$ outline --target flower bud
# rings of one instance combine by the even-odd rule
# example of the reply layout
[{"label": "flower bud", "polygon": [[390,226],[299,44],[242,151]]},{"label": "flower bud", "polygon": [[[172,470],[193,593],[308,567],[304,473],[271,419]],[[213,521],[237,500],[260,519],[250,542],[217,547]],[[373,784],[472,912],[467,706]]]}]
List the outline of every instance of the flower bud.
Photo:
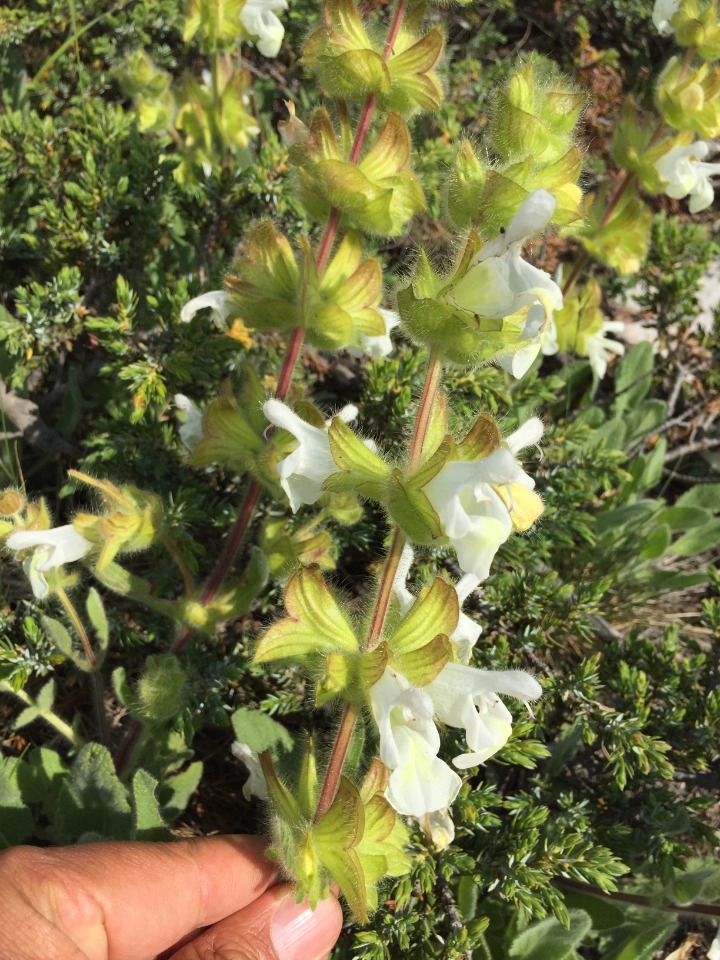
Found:
[{"label": "flower bud", "polygon": [[660,76],[657,92],[658,105],[663,118],[669,125],[681,130],[692,130],[703,139],[711,139],[720,133],[720,67],[711,67],[706,63],[694,70],[684,70],[678,58],[672,58]]},{"label": "flower bud", "polygon": [[694,47],[701,58],[707,61],[717,60],[720,55],[720,6],[716,0],[681,0],[670,20],[678,44],[684,47]]},{"label": "flower bud", "polygon": [[555,72],[541,70],[540,66],[531,60],[526,63],[511,76],[505,89],[497,94],[491,129],[493,141],[500,154],[507,160],[514,163],[531,157],[535,163],[548,166],[558,161],[571,147],[573,131],[586,97]]},{"label": "flower bud", "polygon": [[406,117],[419,110],[437,110],[442,102],[443,92],[435,68],[440,58],[444,44],[442,32],[436,27],[424,36],[420,36],[420,17],[412,14],[406,18],[394,41],[392,51],[386,56],[383,41],[372,43],[353,0],[326,0],[324,11],[325,24],[310,35],[304,47],[303,60],[306,66],[317,74],[322,86],[330,96],[358,102],[372,93],[382,110],[394,110]]},{"label": "flower bud", "polygon": [[398,236],[402,233],[409,219],[426,205],[420,182],[410,169],[410,134],[406,123],[397,111],[390,113],[369,150],[357,164],[348,163],[350,145],[344,137],[341,147],[326,111],[321,108],[315,114],[310,125],[310,133],[305,146],[291,149],[288,159],[298,168],[297,191],[309,214],[318,219],[326,219],[333,207],[341,212],[341,222],[347,227],[378,235]]}]

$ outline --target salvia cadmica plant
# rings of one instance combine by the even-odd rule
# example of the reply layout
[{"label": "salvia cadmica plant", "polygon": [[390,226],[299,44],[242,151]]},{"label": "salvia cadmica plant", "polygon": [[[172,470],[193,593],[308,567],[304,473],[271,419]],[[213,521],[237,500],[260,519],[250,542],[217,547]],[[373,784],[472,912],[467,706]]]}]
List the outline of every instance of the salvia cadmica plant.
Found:
[{"label": "salvia cadmica plant", "polygon": [[[79,576],[70,566],[82,561],[103,588],[145,604],[177,625],[169,656],[152,661],[152,684],[162,693],[177,683],[177,660],[195,630],[211,633],[220,622],[247,613],[272,572],[278,549],[296,565],[285,586],[285,615],[256,640],[256,664],[296,663],[314,683],[314,705],[337,704],[340,720],[332,748],[319,756],[310,737],[299,749],[299,761],[287,767],[278,752],[237,742],[233,751],[249,768],[248,792],[264,797],[272,810],[272,854],[313,905],[336,883],[360,921],[377,908],[377,884],[410,871],[405,818],[413,818],[439,850],[453,839],[452,807],[466,772],[489,760],[510,738],[514,720],[542,695],[541,683],[527,671],[489,671],[468,665],[481,628],[462,611],[463,602],[489,574],[500,545],[532,529],[544,506],[520,460],[542,444],[543,422],[534,416],[507,432],[483,409],[459,432],[443,379],[449,369],[498,365],[519,379],[543,352],[578,349],[602,377],[612,345],[595,280],[570,293],[581,268],[577,264],[564,286],[529,261],[527,247],[553,227],[578,236],[588,254],[630,271],[642,254],[647,215],[636,189],[691,197],[690,210],[702,209],[710,195],[707,139],[720,132],[718,68],[711,63],[720,45],[716,3],[658,1],[655,23],[687,49],[684,61],[670,60],[658,83],[660,122],[654,128],[630,103],[616,137],[616,155],[627,171],[614,196],[583,197],[579,184],[582,158],[575,131],[585,98],[567,78],[531,60],[519,65],[496,95],[488,140],[481,152],[467,140],[459,144],[446,198],[447,214],[456,231],[453,257],[442,264],[420,247],[401,285],[389,289],[368,239],[402,236],[425,202],[421,181],[414,171],[410,125],[414,116],[441,106],[443,30],[425,23],[425,5],[396,0],[386,29],[361,16],[353,0],[326,0],[322,23],[306,40],[302,59],[327,95],[327,106],[301,117],[291,102],[281,128],[299,202],[319,234],[284,236],[270,220],[254,226],[222,290],[206,292],[188,303],[179,318],[186,322],[207,308],[222,327],[237,323],[285,338],[288,348],[271,397],[255,369],[246,368],[241,396],[222,393],[201,412],[186,396],[175,399],[185,418],[179,431],[191,464],[248,474],[248,490],[210,580],[199,588],[176,543],[162,501],[153,493],[72,471],[73,478],[99,494],[98,508],[55,527],[45,505],[9,488],[0,499],[0,529],[6,549],[18,555],[37,600],[60,602],[77,636],[49,616],[44,625],[56,644],[92,681],[100,732],[105,726],[101,672],[108,642],[107,619],[99,592],[92,587],[85,604],[90,630],[72,598]],[[186,171],[228,161],[227,150],[248,148],[255,131],[232,53],[239,39],[254,41],[263,55],[276,54],[283,33],[274,11],[255,4],[189,0],[185,38],[200,36],[213,68],[201,85],[189,77],[181,96],[142,52],[127,62],[126,84],[136,97],[145,129],[173,129]],[[379,443],[352,428],[359,410],[349,405],[330,416],[290,388],[301,346],[382,357],[400,334],[426,357],[425,380],[404,456],[390,458]],[[287,503],[293,512],[312,504],[345,523],[356,522],[366,501],[385,514],[390,531],[374,589],[352,610],[328,580],[328,542],[311,522],[303,528],[267,527],[239,579],[229,570],[262,496]],[[175,599],[156,595],[151,583],[126,570],[125,557],[153,546],[166,551],[184,585]],[[437,576],[414,594],[407,583],[416,556],[436,545],[453,549],[460,577]],[[357,780],[348,758],[359,717],[375,731],[377,755]],[[115,761],[120,772],[130,764],[144,731],[137,714]],[[440,757],[441,733],[447,726],[464,731],[464,745],[449,764]],[[131,700],[122,676],[115,678],[118,696]],[[156,714],[174,709],[169,696],[153,708]],[[135,697],[150,699],[149,680]]]}]

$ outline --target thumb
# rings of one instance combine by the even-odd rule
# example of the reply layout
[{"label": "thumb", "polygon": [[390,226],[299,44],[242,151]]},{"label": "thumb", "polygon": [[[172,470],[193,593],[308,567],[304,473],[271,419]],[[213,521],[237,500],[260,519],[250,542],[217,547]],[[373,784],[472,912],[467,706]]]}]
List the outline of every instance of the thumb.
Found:
[{"label": "thumb", "polygon": [[250,905],[210,927],[170,956],[170,960],[323,960],[334,946],[342,928],[342,910],[334,895],[319,902],[313,912],[307,902],[296,903],[294,886],[284,884],[267,891]]}]

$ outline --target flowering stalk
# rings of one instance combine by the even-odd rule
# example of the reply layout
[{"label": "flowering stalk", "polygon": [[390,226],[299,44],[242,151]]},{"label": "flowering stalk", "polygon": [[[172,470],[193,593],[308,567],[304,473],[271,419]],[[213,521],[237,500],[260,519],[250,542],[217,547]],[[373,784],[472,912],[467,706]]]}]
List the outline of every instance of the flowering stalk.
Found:
[{"label": "flowering stalk", "polygon": [[[625,169],[615,191],[608,203],[598,226],[598,231],[602,231],[608,224],[613,214],[627,192],[636,182],[638,178],[637,173]],[[563,296],[569,293],[590,258],[590,253],[585,248],[576,260],[562,287]],[[690,67],[697,52],[696,46],[690,46],[687,51],[678,75],[678,82],[683,79]],[[665,128],[665,123],[663,119],[659,118],[646,145],[648,151],[655,145]]]},{"label": "flowering stalk", "polygon": [[[249,485],[237,516],[200,599],[200,605],[205,606],[213,601],[225,578],[245,536],[262,494],[261,484],[254,478]],[[303,328],[296,328],[291,333],[274,395],[275,399],[283,401],[287,396],[304,339]],[[332,207],[315,259],[317,274],[321,277],[325,269],[337,235],[340,221],[340,212],[337,207]],[[375,97],[371,94],[367,98],[363,107],[349,158],[349,164],[357,164],[370,127],[376,104]],[[124,769],[139,739],[142,728],[140,721],[133,720],[116,754],[116,767],[119,773]],[[385,61],[389,58],[403,19],[407,0],[399,0],[389,30],[383,54]],[[184,627],[171,646],[171,653],[177,656],[185,650],[193,632],[191,628]]]},{"label": "flowering stalk", "polygon": [[[359,704],[348,703],[345,708],[332,750],[314,818],[316,822],[322,819],[331,806],[336,794],[345,759],[359,714]],[[408,540],[399,527],[395,527],[390,548],[385,560],[379,579],[379,586],[364,650],[371,650],[377,643],[381,635],[403,552]],[[418,407],[409,454],[409,464],[411,469],[417,466],[421,458],[428,427],[437,397],[442,369],[442,362],[434,351],[429,359],[422,395]]]}]

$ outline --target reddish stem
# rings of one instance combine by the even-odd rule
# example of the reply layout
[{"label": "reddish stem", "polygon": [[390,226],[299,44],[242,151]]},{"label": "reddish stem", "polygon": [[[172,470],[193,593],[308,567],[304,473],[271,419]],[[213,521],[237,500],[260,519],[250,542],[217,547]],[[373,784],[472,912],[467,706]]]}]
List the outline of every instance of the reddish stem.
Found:
[{"label": "reddish stem", "polygon": [[410,471],[415,470],[419,465],[437,394],[442,370],[442,364],[437,353],[433,351],[430,355],[423,392],[418,409],[409,456],[408,467]]},{"label": "reddish stem", "polygon": [[355,703],[347,703],[338,730],[315,814],[315,822],[319,821],[326,814],[333,802],[359,713],[359,705]]},{"label": "reddish stem", "polygon": [[383,52],[383,59],[387,61],[390,57],[393,51],[394,46],[404,16],[407,0],[399,0],[389,31],[385,46]]}]

